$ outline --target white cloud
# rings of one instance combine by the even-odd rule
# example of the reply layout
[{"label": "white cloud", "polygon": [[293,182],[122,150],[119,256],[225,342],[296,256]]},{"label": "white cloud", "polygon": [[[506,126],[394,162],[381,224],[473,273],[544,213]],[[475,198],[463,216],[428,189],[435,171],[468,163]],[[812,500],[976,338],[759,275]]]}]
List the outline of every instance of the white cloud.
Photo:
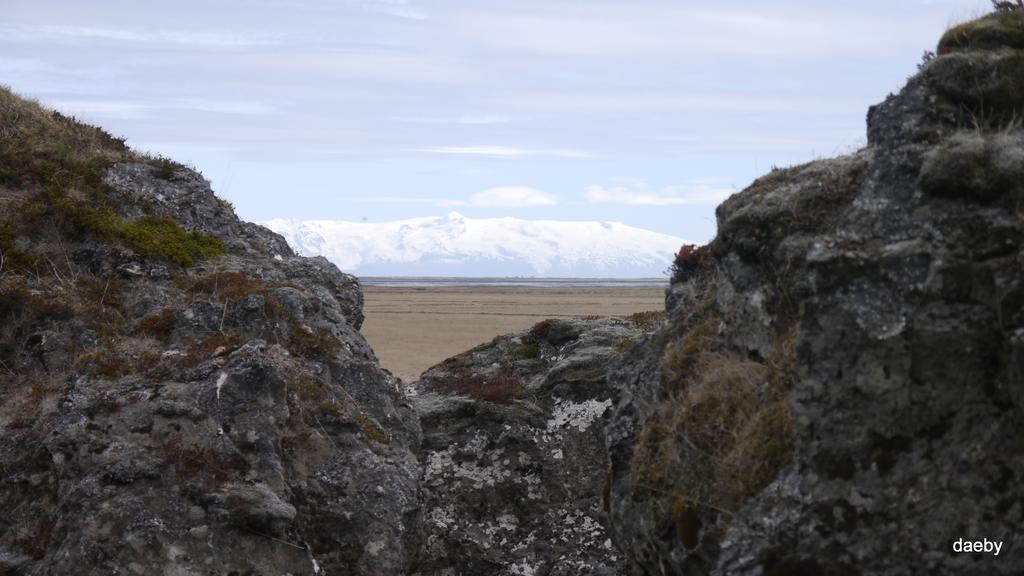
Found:
[{"label": "white cloud", "polygon": [[622,179],[619,185],[608,187],[593,185],[587,188],[584,195],[589,202],[599,204],[617,204],[637,206],[705,205],[716,205],[735,192],[734,188],[716,180],[696,181],[686,185],[665,187],[657,190],[652,190],[644,182],[631,179]]},{"label": "white cloud", "polygon": [[558,197],[534,188],[521,186],[505,186],[491,188],[472,195],[467,201],[446,201],[438,203],[439,206],[469,206],[491,208],[502,208],[507,209],[546,206],[558,204]]},{"label": "white cloud", "polygon": [[436,202],[432,198],[420,197],[396,196],[359,196],[357,197],[345,197],[346,201],[362,203],[397,204],[423,204]]},{"label": "white cloud", "polygon": [[[907,25],[891,15],[886,18],[845,7],[811,8],[800,6],[792,8],[773,5],[752,6],[740,9],[730,5],[700,7],[667,1],[640,11],[631,3],[590,2],[583,18],[576,3],[546,3],[543,10],[528,10],[513,2],[502,9],[486,8],[466,11],[458,21],[463,31],[477,42],[508,52],[536,54],[552,57],[588,57],[629,58],[640,56],[661,58],[699,55],[703,58],[727,56],[806,58],[861,53],[868,50],[883,54],[899,41],[899,31]],[[862,41],[866,33],[880,40],[867,48]]]},{"label": "white cloud", "polygon": [[446,124],[469,125],[482,125],[503,124],[510,123],[511,119],[503,116],[491,115],[465,115],[456,117],[420,117],[416,116],[408,117],[393,117],[392,119],[398,122],[417,124],[435,124],[442,125]]},{"label": "white cloud", "polygon": [[408,0],[365,0],[360,3],[364,9],[381,13],[400,18],[420,21],[428,19],[427,14],[410,6]]},{"label": "white cloud", "polygon": [[262,33],[240,33],[223,30],[206,30],[208,31],[137,29],[62,25],[35,25],[33,26],[8,26],[3,28],[4,40],[11,41],[92,42],[97,41],[181,45],[189,47],[242,47],[265,46],[280,44],[282,40],[281,35]]},{"label": "white cloud", "polygon": [[591,158],[592,154],[584,151],[565,149],[528,149],[498,146],[445,146],[443,147],[432,147],[417,149],[416,151],[438,154],[498,158],[517,158],[543,156],[569,158]]},{"label": "white cloud", "polygon": [[252,116],[264,116],[274,112],[274,107],[261,102],[207,99],[186,99],[167,101],[150,101],[94,100],[74,99],[68,100],[54,99],[47,102],[50,106],[72,116],[125,119],[146,119],[167,110],[185,110],[221,114]]},{"label": "white cloud", "polygon": [[260,116],[271,114],[275,111],[274,107],[264,102],[241,100],[187,99],[177,101],[168,105],[168,107],[178,107],[183,109],[215,113]]}]

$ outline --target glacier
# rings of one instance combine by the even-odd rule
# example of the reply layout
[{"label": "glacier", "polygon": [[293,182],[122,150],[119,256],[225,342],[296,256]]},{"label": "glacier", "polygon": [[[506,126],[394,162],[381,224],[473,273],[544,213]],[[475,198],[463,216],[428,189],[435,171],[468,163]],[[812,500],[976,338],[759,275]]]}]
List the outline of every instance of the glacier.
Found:
[{"label": "glacier", "polygon": [[260,223],[285,237],[296,253],[306,256],[323,256],[343,270],[365,276],[513,276],[603,278],[648,278],[664,276],[680,246],[689,242],[682,238],[626,225],[620,222],[527,220],[509,217],[473,219],[452,211],[448,215],[406,219],[387,222],[351,222],[347,221],[274,219]]}]

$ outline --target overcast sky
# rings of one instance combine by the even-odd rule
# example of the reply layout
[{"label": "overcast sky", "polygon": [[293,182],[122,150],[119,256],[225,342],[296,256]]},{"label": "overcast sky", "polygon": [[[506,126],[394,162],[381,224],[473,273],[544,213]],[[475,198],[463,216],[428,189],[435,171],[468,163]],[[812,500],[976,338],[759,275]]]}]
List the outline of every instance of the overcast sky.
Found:
[{"label": "overcast sky", "polygon": [[703,2],[656,0],[422,0],[180,0],[175,2],[6,0],[0,31],[0,83],[127,138],[132,146],[194,164],[247,219],[294,218],[380,221],[458,211],[470,217],[511,216],[533,219],[612,220],[706,242],[714,233],[714,204],[771,168],[847,152],[863,145],[865,109],[899,88],[948,25],[988,11],[989,0],[876,0]]}]

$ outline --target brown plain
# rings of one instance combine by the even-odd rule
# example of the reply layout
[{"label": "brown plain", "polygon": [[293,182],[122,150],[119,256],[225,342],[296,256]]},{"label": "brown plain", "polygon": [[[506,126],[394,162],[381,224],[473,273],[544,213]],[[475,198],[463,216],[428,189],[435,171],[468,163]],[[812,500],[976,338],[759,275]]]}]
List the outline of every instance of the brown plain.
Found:
[{"label": "brown plain", "polygon": [[410,383],[423,372],[447,358],[491,340],[496,336],[526,329],[543,319],[576,316],[625,316],[636,312],[664,309],[664,286],[605,287],[388,287],[364,286],[365,321],[361,331],[376,353],[383,367]]}]

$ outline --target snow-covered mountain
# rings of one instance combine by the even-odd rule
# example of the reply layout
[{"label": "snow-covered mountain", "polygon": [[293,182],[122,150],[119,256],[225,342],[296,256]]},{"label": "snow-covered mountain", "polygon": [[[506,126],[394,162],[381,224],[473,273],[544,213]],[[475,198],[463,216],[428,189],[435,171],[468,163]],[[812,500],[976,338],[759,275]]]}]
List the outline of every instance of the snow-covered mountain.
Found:
[{"label": "snow-covered mountain", "polygon": [[262,224],[284,236],[293,248],[303,255],[323,255],[345,271],[367,276],[506,276],[587,277],[661,277],[685,239],[629,226],[616,222],[534,221],[511,218],[471,219],[453,211],[446,216],[418,218],[379,223],[314,220],[303,221],[275,219]]}]

